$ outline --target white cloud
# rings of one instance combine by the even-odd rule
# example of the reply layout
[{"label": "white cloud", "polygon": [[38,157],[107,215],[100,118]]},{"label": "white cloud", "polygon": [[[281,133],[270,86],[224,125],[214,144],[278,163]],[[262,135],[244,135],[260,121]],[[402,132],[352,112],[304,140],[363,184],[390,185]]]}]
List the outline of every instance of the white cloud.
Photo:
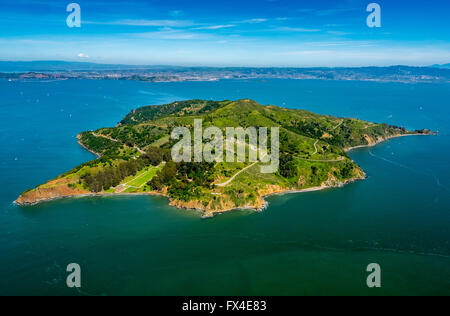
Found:
[{"label": "white cloud", "polygon": [[88,55],[81,53],[80,52],[77,56],[80,58],[86,59],[90,58]]},{"label": "white cloud", "polygon": [[235,27],[235,25],[231,24],[227,25],[216,25],[206,26],[194,28],[196,30],[216,30],[220,29],[227,28]]},{"label": "white cloud", "polygon": [[250,19],[241,21],[238,23],[243,23],[254,24],[266,22],[268,21],[268,19],[262,18],[253,18],[255,19]]}]

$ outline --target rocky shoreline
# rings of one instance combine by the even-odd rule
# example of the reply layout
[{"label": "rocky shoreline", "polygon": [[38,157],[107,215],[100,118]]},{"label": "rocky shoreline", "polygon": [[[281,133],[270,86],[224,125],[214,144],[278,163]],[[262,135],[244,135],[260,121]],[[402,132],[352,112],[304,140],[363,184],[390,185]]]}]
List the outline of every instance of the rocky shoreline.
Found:
[{"label": "rocky shoreline", "polygon": [[77,135],[77,140],[79,141],[77,141],[80,146],[94,155],[98,157],[96,158],[100,158],[102,156],[99,153],[95,152],[84,145],[81,141],[81,135]]},{"label": "rocky shoreline", "polygon": [[[29,206],[41,203],[60,199],[69,198],[104,196],[129,196],[144,195],[163,196],[169,199],[169,205],[180,209],[193,210],[197,210],[203,212],[203,217],[208,218],[231,211],[241,209],[247,209],[261,212],[268,206],[267,197],[277,195],[303,193],[319,191],[332,188],[341,187],[345,185],[356,181],[365,179],[366,175],[364,173],[348,180],[344,183],[330,181],[324,182],[321,186],[303,189],[287,188],[276,186],[269,186],[259,191],[255,203],[241,206],[236,206],[231,200],[227,203],[221,205],[222,209],[212,209],[204,205],[199,201],[191,201],[187,202],[171,199],[166,193],[162,192],[134,193],[95,193],[61,186],[61,189],[49,188],[39,188],[26,192],[19,197],[14,203],[20,206]],[[422,136],[437,135],[437,133],[427,131],[426,133],[421,133],[394,135],[387,138],[382,138],[375,140],[368,140],[369,145],[363,145],[344,149],[347,152],[358,148],[371,147],[393,138],[408,136]],[[52,182],[56,183],[61,180],[53,180]],[[99,154],[89,151],[96,155]],[[81,146],[86,147],[79,142]]]},{"label": "rocky shoreline", "polygon": [[390,136],[386,138],[380,138],[376,140],[371,140],[367,142],[370,144],[345,148],[345,152],[347,152],[351,151],[355,149],[362,148],[374,147],[375,146],[391,139],[403,137],[412,136],[435,136],[439,134],[436,132],[426,131],[423,133],[401,134],[395,135]]},{"label": "rocky shoreline", "polygon": [[260,191],[262,193],[257,198],[256,203],[243,206],[232,205],[232,202],[227,206],[222,209],[217,210],[206,207],[199,201],[191,201],[187,202],[171,199],[166,193],[152,191],[147,193],[101,193],[79,192],[73,192],[73,194],[58,195],[52,194],[45,196],[40,188],[36,190],[37,194],[32,194],[32,197],[28,197],[28,198],[21,196],[13,203],[19,206],[31,206],[46,202],[69,198],[98,197],[125,196],[159,196],[166,197],[169,201],[169,206],[175,207],[179,209],[194,210],[203,212],[203,218],[210,218],[217,215],[237,210],[252,210],[257,212],[261,212],[268,207],[267,197],[278,195],[303,193],[319,191],[332,188],[342,187],[347,184],[353,182],[364,179],[362,178],[355,178],[343,183],[338,183],[334,185],[323,185],[319,187],[314,187],[303,189],[284,188],[276,186],[270,186],[264,190]]}]

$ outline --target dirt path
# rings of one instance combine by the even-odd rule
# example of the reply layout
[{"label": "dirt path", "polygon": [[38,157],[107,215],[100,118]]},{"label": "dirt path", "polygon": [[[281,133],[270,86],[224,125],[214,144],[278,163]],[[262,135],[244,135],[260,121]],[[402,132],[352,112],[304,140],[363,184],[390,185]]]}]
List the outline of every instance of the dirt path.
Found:
[{"label": "dirt path", "polygon": [[343,157],[337,158],[339,159],[323,160],[318,160],[303,158],[297,157],[298,159],[307,160],[305,161],[320,162],[339,162],[345,160],[345,158]]},{"label": "dirt path", "polygon": [[319,141],[320,140],[316,140],[316,142],[314,144],[315,152],[311,155],[314,155],[318,153],[318,150],[317,145]]},{"label": "dirt path", "polygon": [[[238,172],[228,180],[225,182],[220,184],[216,184],[216,186],[220,187],[224,187],[228,185],[238,176],[245,171],[257,164],[259,161],[256,162],[244,168]],[[265,158],[268,154],[267,152],[263,152],[263,153],[260,152],[261,157],[260,158],[261,160]],[[250,150],[256,151],[257,152],[259,151],[257,147],[249,145]],[[241,144],[241,142],[237,141],[236,142],[237,144]]]},{"label": "dirt path", "polygon": [[[99,137],[104,138],[117,143],[123,144],[123,143],[117,140],[105,135],[99,134],[94,133],[96,132],[92,132],[92,135],[96,137]],[[132,147],[141,153],[141,154],[145,154],[145,151],[136,146]]]},{"label": "dirt path", "polygon": [[235,178],[243,172],[247,170],[257,164],[259,162],[256,162],[248,166],[241,170],[237,173],[234,176],[224,183],[218,184],[215,185],[219,187],[224,187],[231,183]]},{"label": "dirt path", "polygon": [[145,171],[147,172],[144,172],[140,175],[131,180],[126,183],[122,184],[125,186],[128,186],[129,183],[133,182],[138,179],[142,177],[148,173],[150,171]]},{"label": "dirt path", "polygon": [[[148,183],[144,183],[140,186],[139,187],[133,186],[128,185],[128,184],[133,182],[138,179],[148,174],[148,172],[152,171],[152,169],[150,169],[145,172],[144,171],[141,175],[137,176],[131,180],[123,184],[121,184],[114,189],[116,189],[116,193],[120,193],[128,189],[129,188],[140,189],[146,185]],[[153,168],[155,168],[154,166]]]},{"label": "dirt path", "polygon": [[98,134],[94,132],[91,132],[92,135],[96,137],[99,137],[104,138],[117,143],[121,143],[121,142],[110,137],[102,134]]},{"label": "dirt path", "polygon": [[332,131],[336,130],[337,128],[341,126],[344,122],[344,120],[342,120],[339,124],[332,129]]},{"label": "dirt path", "polygon": [[[339,159],[325,160],[317,160],[304,158],[296,157],[299,159],[315,162],[337,162],[345,160],[345,158],[343,157],[337,158]],[[314,143],[315,152],[310,155],[312,156],[318,153],[318,148],[317,146],[319,142],[319,140],[315,140],[317,141]],[[342,120],[339,124],[332,129],[332,131],[336,130],[339,127],[344,123],[344,120]]]}]

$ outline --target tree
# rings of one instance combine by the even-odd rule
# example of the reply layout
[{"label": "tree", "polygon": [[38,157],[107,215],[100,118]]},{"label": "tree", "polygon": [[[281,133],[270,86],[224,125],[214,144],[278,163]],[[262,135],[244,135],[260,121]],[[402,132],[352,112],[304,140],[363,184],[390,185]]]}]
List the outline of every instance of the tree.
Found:
[{"label": "tree", "polygon": [[169,161],[164,167],[161,171],[160,177],[165,184],[167,184],[173,180],[176,176],[177,172],[177,166],[175,162],[171,161]]},{"label": "tree", "polygon": [[292,156],[284,153],[280,155],[280,173],[283,177],[287,178],[291,178],[297,175],[297,169]]},{"label": "tree", "polygon": [[159,175],[156,175],[152,180],[147,183],[150,187],[152,190],[156,191],[160,191],[164,188],[164,184],[163,184]]},{"label": "tree", "polygon": [[170,161],[171,159],[171,154],[169,150],[155,147],[151,147],[151,148],[147,150],[146,154],[142,156],[142,159],[146,161],[146,163],[153,166],[157,166],[161,164],[164,161]]}]

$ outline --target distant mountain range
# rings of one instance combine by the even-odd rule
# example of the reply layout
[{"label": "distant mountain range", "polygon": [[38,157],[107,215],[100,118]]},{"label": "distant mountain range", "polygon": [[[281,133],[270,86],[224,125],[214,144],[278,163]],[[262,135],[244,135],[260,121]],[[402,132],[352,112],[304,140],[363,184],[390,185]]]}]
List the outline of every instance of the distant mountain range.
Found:
[{"label": "distant mountain range", "polygon": [[449,69],[450,69],[450,62],[449,64],[437,65],[439,64],[433,65],[434,68]]},{"label": "distant mountain range", "polygon": [[102,64],[78,62],[50,61],[18,62],[0,61],[0,78],[13,80],[26,79],[51,79],[56,80],[79,79],[114,80],[126,80],[160,82],[187,81],[210,81],[226,79],[309,79],[332,80],[347,80],[412,83],[417,82],[450,82],[450,64],[425,67],[397,66],[383,67],[363,67],[357,68],[346,67],[334,68],[318,67],[314,68],[240,67],[192,67],[170,66],[158,66],[107,64]]}]

